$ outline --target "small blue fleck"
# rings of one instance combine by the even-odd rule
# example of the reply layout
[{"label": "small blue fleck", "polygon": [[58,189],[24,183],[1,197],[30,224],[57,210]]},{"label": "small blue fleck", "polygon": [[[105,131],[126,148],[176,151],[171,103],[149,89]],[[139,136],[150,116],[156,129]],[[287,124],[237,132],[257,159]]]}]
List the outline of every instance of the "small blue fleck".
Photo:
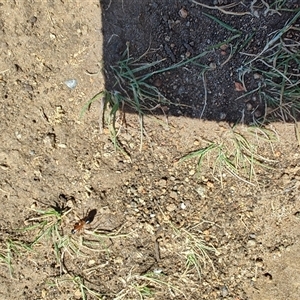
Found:
[{"label": "small blue fleck", "polygon": [[73,89],[77,86],[77,80],[75,79],[70,79],[68,80],[67,80],[64,82],[67,86],[68,88]]}]

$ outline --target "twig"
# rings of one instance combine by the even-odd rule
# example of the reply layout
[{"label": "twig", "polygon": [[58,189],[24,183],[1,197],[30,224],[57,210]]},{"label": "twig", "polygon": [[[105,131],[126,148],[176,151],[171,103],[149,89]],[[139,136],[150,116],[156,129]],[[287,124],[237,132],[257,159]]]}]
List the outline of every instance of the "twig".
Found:
[{"label": "twig", "polygon": [[203,72],[203,77],[202,75],[204,90],[204,104],[200,117],[201,120],[202,118],[202,117],[206,108],[207,102],[207,94],[206,81],[205,72]]}]

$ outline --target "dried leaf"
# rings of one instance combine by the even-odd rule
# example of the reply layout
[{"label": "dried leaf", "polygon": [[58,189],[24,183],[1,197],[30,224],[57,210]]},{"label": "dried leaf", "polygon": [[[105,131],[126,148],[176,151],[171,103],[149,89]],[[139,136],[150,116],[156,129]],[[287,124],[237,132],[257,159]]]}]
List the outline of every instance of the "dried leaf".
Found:
[{"label": "dried leaf", "polygon": [[224,44],[220,46],[220,48],[221,50],[226,51],[228,49],[228,45],[226,44]]},{"label": "dried leaf", "polygon": [[238,91],[246,91],[245,87],[239,82],[234,82],[235,86],[235,90]]}]

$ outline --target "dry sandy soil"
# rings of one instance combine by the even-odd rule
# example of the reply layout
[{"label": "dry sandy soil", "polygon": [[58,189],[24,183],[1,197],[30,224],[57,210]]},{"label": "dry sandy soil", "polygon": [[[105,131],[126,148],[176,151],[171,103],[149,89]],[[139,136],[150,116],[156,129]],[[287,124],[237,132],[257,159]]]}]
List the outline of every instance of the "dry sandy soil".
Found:
[{"label": "dry sandy soil", "polygon": [[[99,132],[99,106],[95,102],[80,120],[79,116],[85,103],[105,87],[103,72],[103,52],[111,48],[112,37],[102,35],[117,27],[116,22],[122,13],[134,20],[125,1],[104,1],[102,10],[98,1],[67,1],[51,0],[42,2],[18,0],[0,2],[0,85],[1,99],[0,194],[1,198],[0,223],[0,299],[232,299],[237,300],[300,299],[300,198],[299,194],[300,164],[299,142],[293,123],[271,123],[267,128],[272,140],[264,139],[244,125],[236,128],[266,158],[271,160],[272,169],[257,168],[251,184],[233,176],[224,170],[212,170],[213,161],[205,161],[199,174],[194,158],[178,164],[178,159],[189,152],[207,146],[207,141],[226,141],[232,132],[232,126],[214,120],[229,119],[230,110],[222,114],[227,104],[221,102],[221,94],[216,101],[217,113],[212,115],[213,105],[207,110],[206,121],[196,118],[202,110],[201,104],[191,110],[194,118],[189,118],[190,111],[169,116],[167,122],[164,115],[145,116],[145,135],[141,149],[139,119],[135,114],[125,114],[127,126],[119,125],[120,132],[119,139],[130,154],[130,158],[115,150],[106,126],[103,134]],[[40,222],[41,212],[52,208],[63,215],[58,231],[60,237],[67,238],[76,246],[76,250],[62,246],[56,251],[53,245],[56,237],[45,237],[34,243],[39,229],[24,232],[18,229]],[[168,55],[171,61],[181,56],[180,51],[190,51],[189,46],[178,47],[175,41],[171,48],[166,45],[159,49],[154,59]],[[70,234],[74,225],[90,211],[97,212],[82,231]],[[157,20],[161,8],[157,1],[148,1],[144,8],[158,13],[152,17]],[[109,59],[117,59],[130,35],[113,47],[120,47]],[[240,119],[235,113],[241,111],[243,103],[234,105],[234,120]],[[150,45],[141,48],[133,42],[139,57]],[[64,83],[73,79],[77,81],[76,88],[70,88]],[[245,119],[253,117],[251,109],[246,112]],[[177,17],[179,1],[170,10],[175,9]],[[32,251],[21,247],[32,244]],[[179,80],[176,84],[180,88],[184,82]],[[225,98],[229,97],[229,90],[225,89]],[[110,26],[102,25],[102,18]],[[198,96],[204,93],[201,86]],[[138,17],[144,22],[142,12]],[[233,77],[226,87],[235,81]]]}]

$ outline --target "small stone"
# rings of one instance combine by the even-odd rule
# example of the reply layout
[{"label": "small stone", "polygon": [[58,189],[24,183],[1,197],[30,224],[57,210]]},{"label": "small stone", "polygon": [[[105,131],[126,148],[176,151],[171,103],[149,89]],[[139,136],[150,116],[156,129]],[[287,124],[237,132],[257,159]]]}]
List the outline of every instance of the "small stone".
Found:
[{"label": "small stone", "polygon": [[170,193],[170,197],[174,199],[177,199],[178,196],[176,192],[175,191],[171,191]]},{"label": "small stone", "polygon": [[22,137],[21,132],[20,134],[17,130],[15,133],[17,139],[20,140]]},{"label": "small stone", "polygon": [[207,229],[208,230],[204,230],[203,233],[204,235],[209,236],[210,235],[210,231]]},{"label": "small stone", "polygon": [[88,263],[89,266],[95,265],[96,261],[95,263],[95,260],[89,260]]},{"label": "small stone", "polygon": [[42,299],[45,299],[48,293],[47,290],[43,289],[41,295],[42,295]]},{"label": "small stone", "polygon": [[43,141],[46,147],[49,148],[53,148],[55,147],[56,139],[55,134],[51,133],[49,133],[44,137]]},{"label": "small stone", "polygon": [[160,185],[158,186],[165,187],[166,187],[167,183],[168,182],[164,179],[161,179],[158,184]]},{"label": "small stone", "polygon": [[262,261],[258,261],[257,260],[256,265],[258,268],[263,268],[264,265]]},{"label": "small stone", "polygon": [[261,117],[262,116],[262,112],[259,110],[257,110],[254,112],[254,116],[257,118]]},{"label": "small stone", "polygon": [[195,174],[196,171],[193,169],[189,171],[189,175],[191,175],[191,176]]},{"label": "small stone", "polygon": [[36,209],[37,205],[36,201],[35,203],[34,201],[32,205],[31,204],[31,209]]},{"label": "small stone", "polygon": [[50,40],[55,40],[56,39],[56,35],[52,33],[49,34]]},{"label": "small stone", "polygon": [[220,120],[224,120],[226,118],[227,114],[223,112],[221,112],[220,115]]},{"label": "small stone", "polygon": [[67,87],[71,89],[74,89],[77,85],[77,80],[75,79],[69,79],[64,82]]},{"label": "small stone", "polygon": [[67,148],[67,145],[60,143],[58,144],[57,145],[58,148],[63,148],[63,149]]},{"label": "small stone", "polygon": [[201,186],[197,188],[196,191],[201,198],[203,198],[205,196],[206,188],[202,186]]},{"label": "small stone", "polygon": [[173,203],[168,205],[167,204],[166,210],[167,208],[167,211],[171,212],[176,210],[177,206]]},{"label": "small stone", "polygon": [[249,240],[247,243],[247,247],[250,248],[252,248],[256,246],[256,241],[254,240]]},{"label": "small stone", "polygon": [[221,289],[221,293],[222,297],[226,297],[228,294],[228,290],[226,286],[223,286]]},{"label": "small stone", "polygon": [[253,75],[254,79],[261,79],[262,76],[260,74],[256,73]]},{"label": "small stone", "polygon": [[206,182],[208,183],[206,183],[209,188],[214,188],[214,186],[213,182],[209,181]]},{"label": "small stone", "polygon": [[216,63],[212,62],[209,64],[209,66],[211,70],[215,70],[217,66],[216,67]]},{"label": "small stone", "polygon": [[182,202],[180,205],[180,207],[182,210],[186,209],[186,207],[185,203]]},{"label": "small stone", "polygon": [[251,103],[247,103],[246,106],[247,111],[251,111],[253,107]]},{"label": "small stone", "polygon": [[149,170],[153,170],[154,168],[154,164],[152,163],[148,163],[147,167],[148,167]]},{"label": "small stone", "polygon": [[138,193],[140,193],[140,194],[145,192],[145,190],[143,186],[139,186],[137,189]]},{"label": "small stone", "polygon": [[180,17],[185,18],[188,16],[188,12],[184,7],[180,9],[179,12]]}]

